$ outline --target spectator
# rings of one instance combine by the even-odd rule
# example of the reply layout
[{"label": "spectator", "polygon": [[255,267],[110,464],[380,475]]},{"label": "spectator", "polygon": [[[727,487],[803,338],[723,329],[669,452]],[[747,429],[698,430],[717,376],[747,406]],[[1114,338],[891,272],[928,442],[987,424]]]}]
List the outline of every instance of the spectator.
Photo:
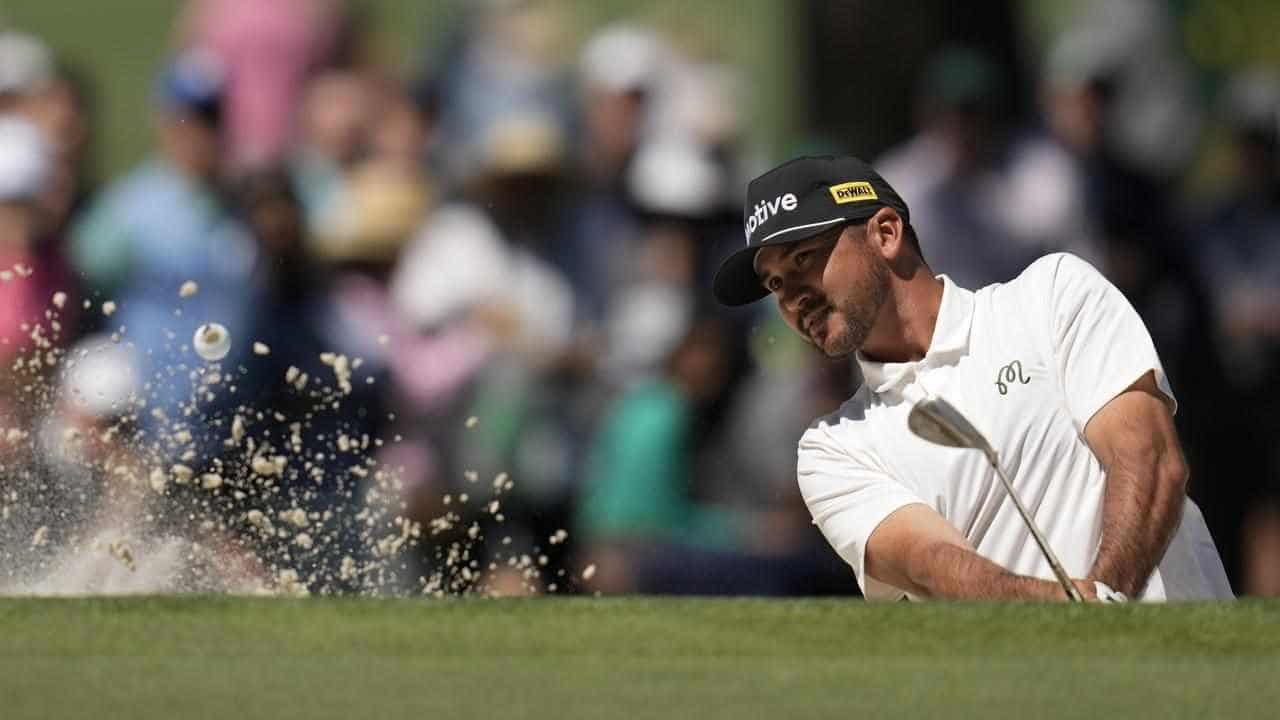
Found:
[{"label": "spectator", "polygon": [[[562,277],[542,259],[552,242],[551,194],[563,157],[563,134],[552,120],[534,112],[495,120],[472,156],[476,167],[464,194],[465,200],[438,209],[408,247],[394,278],[391,291],[405,316],[418,328],[441,328],[462,317],[481,321],[491,336],[537,363],[551,362],[566,347],[572,328],[572,297],[566,295]],[[443,268],[451,269],[450,281],[427,285],[423,278],[439,277]],[[464,233],[470,242],[454,240],[454,233]]]},{"label": "spectator", "polygon": [[[238,375],[238,393],[225,399],[239,404],[222,410],[223,427],[229,424],[232,412],[241,414],[247,429],[262,444],[272,443],[282,450],[285,438],[297,437],[290,448],[307,471],[278,482],[275,495],[248,498],[252,506],[232,506],[231,521],[250,507],[273,512],[303,510],[312,516],[329,518],[324,535],[313,547],[279,547],[276,538],[249,532],[244,540],[262,548],[264,557],[291,556],[290,564],[313,592],[353,591],[365,588],[342,572],[343,557],[365,562],[370,551],[361,534],[369,531],[357,517],[367,489],[361,475],[349,470],[358,460],[342,450],[336,438],[380,438],[385,421],[381,394],[387,378],[384,364],[374,355],[366,366],[364,350],[375,342],[343,324],[331,280],[333,265],[326,266],[309,256],[303,210],[287,173],[281,169],[263,169],[246,174],[235,186],[236,210],[257,245],[258,258],[251,285],[255,312],[244,341],[265,344],[268,354],[255,356]],[[345,356],[355,367],[346,387],[320,357],[326,353]],[[303,388],[286,381],[292,367],[313,379]],[[237,445],[222,452],[231,468],[244,461]]]},{"label": "spectator", "polygon": [[[41,387],[48,374],[56,352],[74,329],[62,326],[61,309],[56,306],[54,296],[69,278],[65,267],[45,260],[47,254],[39,242],[40,209],[39,196],[47,180],[50,163],[47,146],[36,128],[21,118],[0,114],[0,424],[16,428],[29,428],[36,418],[33,387]],[[8,465],[15,460],[21,468],[22,448],[6,442],[0,448],[0,464]]]},{"label": "spectator", "polygon": [[355,70],[331,70],[317,75],[307,84],[298,120],[299,134],[289,163],[306,213],[310,240],[319,241],[327,230],[339,223],[350,201],[347,196],[350,173],[362,156],[367,142],[375,93],[367,76]]},{"label": "spectator", "polygon": [[660,90],[668,50],[655,32],[640,26],[617,24],[598,31],[588,41],[581,55],[578,68],[579,89],[576,97],[580,129],[577,141],[575,187],[566,209],[566,233],[553,258],[574,288],[580,313],[579,324],[598,329],[614,289],[627,279],[627,264],[640,230],[637,212],[626,185],[626,175],[647,126],[655,96]]},{"label": "spectator", "polygon": [[812,575],[818,554],[803,558],[783,542],[793,523],[775,512],[759,512],[700,500],[694,470],[700,443],[699,420],[722,391],[727,377],[727,337],[724,322],[710,315],[687,322],[682,337],[669,353],[660,372],[632,383],[607,413],[592,444],[586,480],[576,510],[575,525],[583,563],[593,563],[600,569],[593,586],[607,592],[698,594],[778,594],[796,591],[803,577]]},{"label": "spectator", "polygon": [[54,81],[55,73],[54,56],[45,43],[35,36],[12,29],[0,29],[0,113],[31,114],[33,105],[39,101],[39,95]]},{"label": "spectator", "polygon": [[366,257],[375,256],[385,264],[393,261],[414,231],[422,224],[438,191],[426,171],[425,154],[432,132],[431,118],[396,83],[365,81],[369,108],[361,111],[368,114],[363,125],[353,127],[351,139],[334,145],[347,145],[353,149],[330,153],[334,157],[350,159],[334,163],[341,176],[334,181],[341,187],[317,213],[311,228],[313,252],[334,261],[351,251]]},{"label": "spectator", "polygon": [[810,595],[859,592],[854,581],[815,527],[796,487],[794,448],[812,418],[836,410],[860,381],[855,363],[829,361],[815,354],[786,327],[781,317],[771,310],[763,316],[751,337],[750,352],[756,362],[749,368],[720,419],[710,428],[695,467],[704,498],[716,499],[742,511],[768,516],[771,522],[755,530],[761,536],[752,542],[770,556],[787,558],[789,565],[805,570],[788,573],[787,594]]},{"label": "spectator", "polygon": [[[416,335],[402,320],[390,291],[390,282],[401,250],[427,219],[436,200],[437,187],[425,169],[424,155],[433,129],[432,118],[396,83],[348,73],[334,73],[318,78],[312,99],[318,104],[325,95],[341,102],[337,107],[312,106],[312,133],[293,175],[304,184],[327,176],[336,191],[321,204],[312,204],[306,248],[327,279],[322,290],[326,314],[310,321],[327,345],[362,359],[364,372],[377,379],[377,398],[365,399],[369,414],[350,419],[354,423],[408,436],[405,442],[384,448],[378,455],[388,465],[403,468],[401,493],[410,517],[428,521],[440,496],[436,486],[439,462],[430,439],[411,430],[422,413],[435,418],[434,390],[412,380],[423,377],[422,366],[451,368],[453,358],[435,353],[443,347]],[[409,571],[392,580],[410,588],[422,572]],[[307,168],[321,170],[319,175],[306,173]],[[313,192],[312,203],[322,198]]]},{"label": "spectator", "polygon": [[[517,479],[514,494],[504,502],[505,532],[525,541],[560,530],[573,482],[573,439],[566,431],[567,394],[577,383],[573,295],[567,281],[545,258],[555,242],[554,202],[565,157],[564,133],[550,116],[533,109],[517,115],[496,117],[470,150],[468,163],[473,169],[459,198],[436,209],[406,248],[391,280],[391,298],[415,336],[396,359],[398,383],[419,422],[414,436],[425,437],[434,449],[454,448],[456,454],[439,462],[447,478],[458,478],[465,469],[489,479],[502,471]],[[462,419],[473,415],[481,419],[478,427],[464,433]],[[442,413],[453,422],[427,422]]]},{"label": "spectator", "polygon": [[36,347],[30,336],[33,328],[44,322],[43,312],[60,285],[59,269],[42,263],[38,243],[41,218],[39,199],[47,181],[51,165],[49,149],[38,129],[25,120],[9,115],[0,115],[0,273],[0,366],[8,366],[21,349]]},{"label": "spectator", "polygon": [[417,85],[420,98],[431,98],[431,104],[439,108],[439,140],[442,150],[436,170],[450,185],[461,181],[475,169],[465,150],[483,144],[483,135],[496,118],[519,114],[532,106],[556,115],[555,122],[564,123],[567,98],[558,53],[566,27],[561,7],[552,3],[481,0],[467,4],[440,57],[431,56]]},{"label": "spectator", "polygon": [[187,4],[180,31],[179,45],[188,48],[204,48],[214,53],[225,69],[227,86],[224,130],[228,167],[238,170],[264,167],[284,159],[293,122],[293,109],[299,105],[308,75],[327,64],[338,39],[342,0],[276,0],[264,3],[253,0],[193,0]]},{"label": "spectator", "polygon": [[625,391],[605,418],[594,444],[575,524],[588,556],[607,552],[610,562],[601,564],[610,575],[600,579],[602,590],[647,590],[643,557],[654,553],[654,546],[686,545],[723,552],[738,547],[743,540],[744,519],[721,509],[696,504],[691,497],[692,429],[697,406],[715,396],[723,379],[723,329],[708,321],[698,325],[685,320],[681,340],[669,351],[664,368],[649,380],[635,382]]},{"label": "spectator", "polygon": [[1248,594],[1280,596],[1280,456],[1273,441],[1280,428],[1280,404],[1274,390],[1280,386],[1280,244],[1280,147],[1277,142],[1277,118],[1280,114],[1280,79],[1270,72],[1255,71],[1238,74],[1227,86],[1219,108],[1229,140],[1229,170],[1214,200],[1193,226],[1195,266],[1205,287],[1210,288],[1214,321],[1213,344],[1226,369],[1215,389],[1219,407],[1231,407],[1231,412],[1217,414],[1217,428],[1232,448],[1215,454],[1218,477],[1205,511],[1227,535],[1219,542],[1230,572]]},{"label": "spectator", "polygon": [[[14,30],[0,30],[0,117],[15,119],[21,125],[8,125],[7,143],[20,142],[27,147],[11,147],[6,171],[10,185],[6,202],[25,204],[26,209],[10,211],[7,245],[5,268],[20,263],[34,272],[22,292],[38,305],[26,309],[27,322],[36,322],[39,309],[57,289],[66,292],[68,300],[59,311],[60,334],[65,338],[76,330],[77,283],[69,270],[63,245],[63,231],[71,214],[85,194],[84,182],[88,125],[86,93],[67,71],[57,69],[52,53],[40,39]],[[16,197],[25,193],[21,186],[37,187],[37,197]],[[6,303],[10,312],[22,314],[21,302]]]},{"label": "spectator", "polygon": [[1012,133],[1011,119],[1000,104],[1002,79],[993,63],[983,54],[970,48],[951,48],[932,58],[920,84],[919,133],[902,145],[892,149],[876,163],[887,181],[898,187],[913,209],[913,222],[923,238],[933,238],[934,245],[923,250],[963,286],[978,287],[1012,278],[1036,257],[1054,250],[1069,250],[1086,258],[1097,256],[1083,210],[1083,181],[1073,160],[1057,144],[1037,133]]},{"label": "spectator", "polygon": [[87,80],[78,69],[62,65],[47,85],[29,102],[27,115],[41,130],[50,147],[52,160],[50,176],[40,200],[44,216],[42,236],[61,253],[67,229],[73,218],[84,206],[94,189],[91,174],[91,146],[94,116],[93,99]]},{"label": "spectator", "polygon": [[[81,219],[73,234],[71,256],[97,297],[113,299],[120,312],[104,322],[114,323],[145,351],[145,374],[153,382],[161,407],[169,407],[190,392],[175,379],[175,369],[191,358],[182,356],[184,345],[198,324],[215,320],[229,328],[233,336],[245,332],[252,312],[252,294],[247,292],[256,252],[252,242],[223,200],[220,188],[222,79],[215,62],[205,54],[184,54],[165,70],[156,90],[154,112],[159,151],[130,174],[112,184]],[[196,282],[200,292],[179,304],[178,290],[186,281]],[[244,343],[235,343],[225,363],[232,368],[246,350]]]}]

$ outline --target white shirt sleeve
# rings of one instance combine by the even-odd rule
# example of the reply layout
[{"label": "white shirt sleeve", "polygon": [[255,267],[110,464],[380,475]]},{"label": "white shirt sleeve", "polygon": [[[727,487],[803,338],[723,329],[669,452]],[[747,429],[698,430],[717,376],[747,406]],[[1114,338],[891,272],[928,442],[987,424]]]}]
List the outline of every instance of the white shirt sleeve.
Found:
[{"label": "white shirt sleeve", "polygon": [[875,580],[864,574],[866,543],[873,532],[887,516],[905,505],[923,502],[916,494],[881,470],[869,459],[859,459],[832,437],[826,423],[821,421],[804,434],[799,445],[797,475],[801,492],[815,523],[835,550],[852,568],[867,600],[896,600],[906,595],[902,590]]},{"label": "white shirt sleeve", "polygon": [[1171,409],[1176,411],[1176,401],[1151,337],[1141,318],[1121,292],[1088,263],[1072,255],[1058,254],[1044,258],[1052,270],[1050,304],[1052,342],[1067,403],[1075,425],[1080,433],[1096,412],[1148,372],[1154,370],[1157,385],[1168,399]]}]

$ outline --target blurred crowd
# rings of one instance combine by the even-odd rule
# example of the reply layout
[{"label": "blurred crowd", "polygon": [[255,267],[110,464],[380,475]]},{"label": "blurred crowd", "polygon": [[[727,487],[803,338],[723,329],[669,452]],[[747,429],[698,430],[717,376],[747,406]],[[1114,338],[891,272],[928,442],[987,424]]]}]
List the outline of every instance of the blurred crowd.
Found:
[{"label": "blurred crowd", "polygon": [[[767,304],[736,311],[717,307],[708,290],[715,262],[741,241],[744,182],[768,165],[752,145],[742,69],[680,45],[645,23],[618,22],[595,29],[567,64],[561,60],[565,32],[551,2],[472,2],[409,74],[376,64],[363,55],[347,5],[337,0],[191,0],[184,9],[171,58],[156,73],[144,122],[155,138],[147,158],[120,176],[94,183],[88,170],[98,92],[31,33],[0,27],[0,268],[12,269],[0,285],[0,368],[28,349],[55,293],[65,293],[52,342],[72,349],[124,334],[77,411],[104,422],[138,386],[181,397],[188,323],[220,321],[235,339],[223,367],[239,368],[240,395],[269,413],[301,402],[285,375],[292,366],[317,375],[322,352],[360,358],[362,377],[332,424],[387,440],[378,457],[400,471],[405,511],[423,524],[457,509],[474,482],[509,477],[501,532],[488,533],[479,553],[534,547],[548,565],[593,570],[577,587],[610,592],[797,594],[855,593],[853,577],[815,531],[794,484],[795,443],[810,420],[837,407],[859,383],[851,363],[826,361],[794,338]],[[1127,294],[1150,327],[1181,403],[1178,419],[1193,467],[1192,493],[1202,505],[1238,591],[1280,595],[1280,453],[1271,438],[1280,425],[1280,157],[1277,144],[1280,79],[1268,72],[1242,72],[1204,103],[1157,18],[1134,14],[1081,25],[1060,37],[1042,64],[1036,107],[1014,114],[1001,104],[1002,70],[976,47],[941,48],[919,80],[917,124],[875,162],[906,200],[931,267],[970,287],[1007,280],[1041,253],[1067,250],[1093,261]],[[42,420],[8,377],[0,391],[0,427],[38,427]],[[1214,128],[1226,148],[1208,190],[1189,183],[1200,139]],[[427,542],[405,577],[428,574],[441,559]],[[500,592],[554,591],[514,576],[493,581]],[[115,313],[87,312],[83,300],[114,303]],[[179,306],[177,289],[190,280],[201,289]],[[831,150],[862,150],[850,139]],[[56,402],[38,412],[68,412]]]}]

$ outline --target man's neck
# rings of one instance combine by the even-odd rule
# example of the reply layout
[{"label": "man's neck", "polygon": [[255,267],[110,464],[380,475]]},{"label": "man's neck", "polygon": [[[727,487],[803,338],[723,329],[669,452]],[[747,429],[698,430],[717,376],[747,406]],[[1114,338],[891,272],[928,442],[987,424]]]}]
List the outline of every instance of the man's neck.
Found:
[{"label": "man's neck", "polygon": [[874,328],[861,350],[863,356],[876,362],[906,362],[920,360],[925,356],[931,344],[940,310],[944,287],[943,282],[934,276],[926,265],[921,264],[909,280],[894,283]]}]

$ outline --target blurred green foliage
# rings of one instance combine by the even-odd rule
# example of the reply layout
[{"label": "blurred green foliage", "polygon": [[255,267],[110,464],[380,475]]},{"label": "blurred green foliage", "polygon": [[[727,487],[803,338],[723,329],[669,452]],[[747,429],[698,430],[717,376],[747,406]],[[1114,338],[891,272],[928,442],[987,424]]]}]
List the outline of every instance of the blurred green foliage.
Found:
[{"label": "blurred green foliage", "polygon": [[1280,45],[1275,42],[1280,33],[1280,6],[1273,0],[1184,0],[1185,11],[1181,18],[1183,35],[1188,56],[1198,65],[1213,71],[1233,70],[1241,67],[1264,66],[1275,69],[1280,63]]}]

